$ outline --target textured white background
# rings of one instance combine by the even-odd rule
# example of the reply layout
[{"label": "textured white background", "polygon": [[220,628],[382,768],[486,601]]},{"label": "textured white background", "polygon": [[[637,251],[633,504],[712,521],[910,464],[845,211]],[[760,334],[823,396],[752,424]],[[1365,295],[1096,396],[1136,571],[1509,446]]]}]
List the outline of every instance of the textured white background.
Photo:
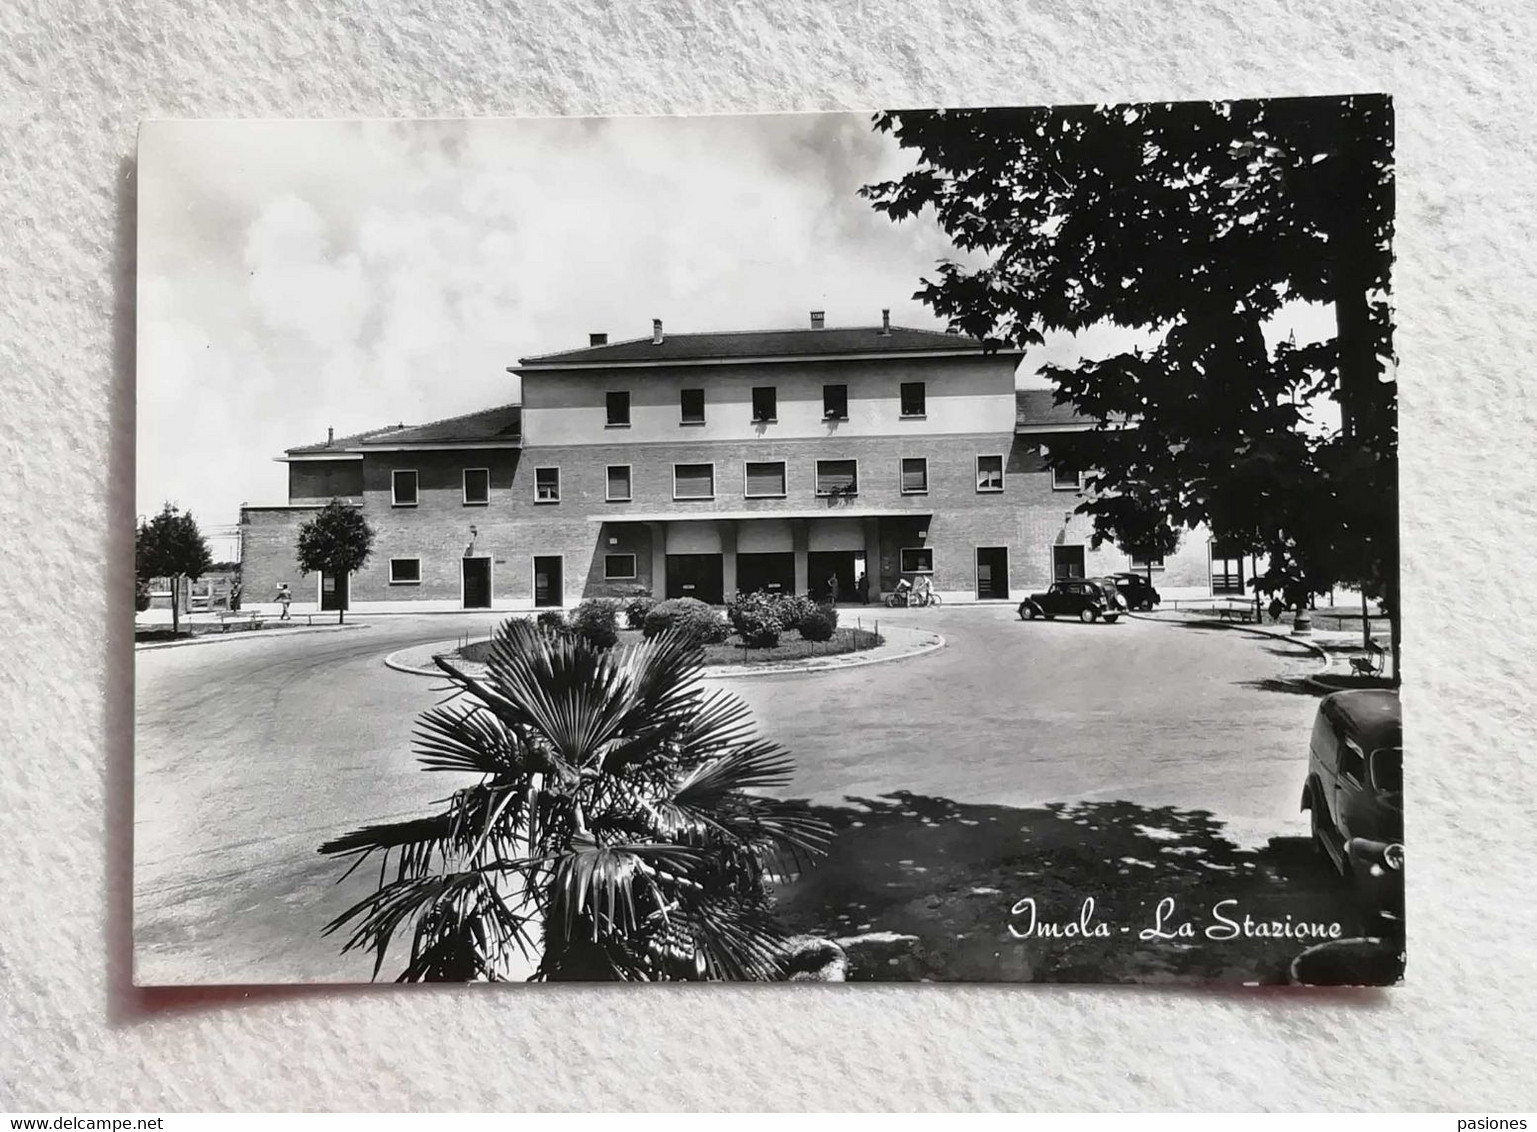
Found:
[{"label": "textured white background", "polygon": [[[763,0],[580,0],[546,5],[477,0],[375,5],[378,15],[334,14],[298,1],[237,4],[16,0],[0,7],[0,476],[0,669],[0,1108],[168,1110],[341,1107],[1441,1107],[1494,1110],[1534,1106],[1533,698],[1526,682],[1534,575],[1534,295],[1536,10],[1526,3],[1057,3]],[[688,112],[1328,93],[1384,89],[1398,96],[1400,198],[1397,284],[1405,497],[1412,936],[1408,986],[1374,993],[904,987],[136,992],[128,986],[133,382],[133,152],[136,121],[149,116],[318,116]]]}]

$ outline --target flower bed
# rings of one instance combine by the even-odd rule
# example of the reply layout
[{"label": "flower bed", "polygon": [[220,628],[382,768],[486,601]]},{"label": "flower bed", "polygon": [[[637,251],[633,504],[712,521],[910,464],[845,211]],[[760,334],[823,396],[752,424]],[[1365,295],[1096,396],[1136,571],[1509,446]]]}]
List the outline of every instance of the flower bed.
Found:
[{"label": "flower bed", "polygon": [[[768,665],[869,650],[882,643],[882,638],[871,630],[858,627],[841,627],[835,630],[831,639],[824,641],[806,641],[796,633],[788,633],[781,636],[777,645],[770,648],[747,648],[735,633],[723,642],[703,646],[704,662],[707,666],[726,665]],[[456,653],[461,659],[473,663],[484,663],[490,645],[490,641],[480,640],[461,646]],[[619,648],[638,643],[643,639],[639,631],[626,629],[619,632]]]}]

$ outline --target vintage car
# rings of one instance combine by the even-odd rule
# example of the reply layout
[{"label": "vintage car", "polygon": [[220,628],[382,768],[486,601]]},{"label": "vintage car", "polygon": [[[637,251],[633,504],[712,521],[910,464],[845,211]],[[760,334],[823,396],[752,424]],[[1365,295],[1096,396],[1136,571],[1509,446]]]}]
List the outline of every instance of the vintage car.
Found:
[{"label": "vintage car", "polygon": [[1309,812],[1313,842],[1340,873],[1355,884],[1371,909],[1401,915],[1403,900],[1403,839],[1401,710],[1397,692],[1389,689],[1361,689],[1332,693],[1320,702],[1310,741],[1307,777],[1300,805]]},{"label": "vintage car", "polygon": [[1130,609],[1152,611],[1161,601],[1161,596],[1144,575],[1128,572],[1123,572],[1110,575],[1121,595],[1125,598]]},{"label": "vintage car", "polygon": [[1042,618],[1050,620],[1058,616],[1075,616],[1087,624],[1101,619],[1113,624],[1125,609],[1125,603],[1117,594],[1114,587],[1092,579],[1065,579],[1053,583],[1047,591],[1034,593],[1023,600],[1018,607],[1018,616],[1023,620]]}]

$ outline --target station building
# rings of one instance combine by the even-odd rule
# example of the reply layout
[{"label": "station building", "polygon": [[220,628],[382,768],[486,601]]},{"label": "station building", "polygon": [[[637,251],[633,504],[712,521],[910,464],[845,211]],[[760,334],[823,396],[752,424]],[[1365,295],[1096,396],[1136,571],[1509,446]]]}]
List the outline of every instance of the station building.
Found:
[{"label": "station building", "polygon": [[[594,596],[689,596],[717,604],[734,591],[789,590],[856,598],[862,577],[871,601],[923,574],[947,602],[1014,600],[1054,579],[1144,568],[1114,546],[1091,547],[1089,519],[1072,513],[1081,499],[1082,475],[1049,470],[1045,459],[1055,436],[1091,426],[1052,402],[1050,390],[1015,389],[1019,351],[993,350],[966,336],[892,326],[832,328],[814,311],[805,329],[671,334],[657,320],[649,337],[613,342],[596,333],[583,348],[523,359],[509,370],[521,379],[520,402],[424,425],[388,427],[289,449],[287,503],[241,508],[242,564],[247,606],[269,606],[280,582],[289,584],[297,609],[345,607],[364,612],[563,607]],[[334,497],[361,507],[377,534],[371,561],[350,579],[300,574],[293,550],[299,526]],[[1219,557],[1199,531],[1168,562],[1154,563],[1153,583],[1172,597],[1241,591],[1246,563]]]}]

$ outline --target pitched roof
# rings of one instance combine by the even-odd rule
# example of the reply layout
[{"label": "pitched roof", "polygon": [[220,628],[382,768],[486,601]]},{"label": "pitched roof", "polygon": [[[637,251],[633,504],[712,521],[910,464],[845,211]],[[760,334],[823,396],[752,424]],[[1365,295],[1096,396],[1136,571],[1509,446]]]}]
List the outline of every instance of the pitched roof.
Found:
[{"label": "pitched roof", "polygon": [[1016,399],[1016,428],[1026,429],[1035,426],[1091,425],[1093,420],[1078,416],[1068,404],[1057,405],[1054,401],[1054,391],[1047,389],[1017,389],[1015,393]]},{"label": "pitched roof", "polygon": [[[985,353],[992,349],[981,340],[963,335],[893,326],[887,331],[878,326],[844,328],[759,330],[678,334],[665,334],[660,344],[648,337],[523,358],[511,372],[552,368],[600,366],[609,364],[654,365],[678,362],[792,358],[878,354],[906,354]],[[996,351],[1009,356],[1017,351],[1005,349]]]},{"label": "pitched roof", "polygon": [[515,441],[521,439],[521,405],[509,405],[423,424],[388,426],[334,439],[329,443],[310,444],[287,449],[288,455],[313,455],[334,451],[338,453],[370,448]]}]

